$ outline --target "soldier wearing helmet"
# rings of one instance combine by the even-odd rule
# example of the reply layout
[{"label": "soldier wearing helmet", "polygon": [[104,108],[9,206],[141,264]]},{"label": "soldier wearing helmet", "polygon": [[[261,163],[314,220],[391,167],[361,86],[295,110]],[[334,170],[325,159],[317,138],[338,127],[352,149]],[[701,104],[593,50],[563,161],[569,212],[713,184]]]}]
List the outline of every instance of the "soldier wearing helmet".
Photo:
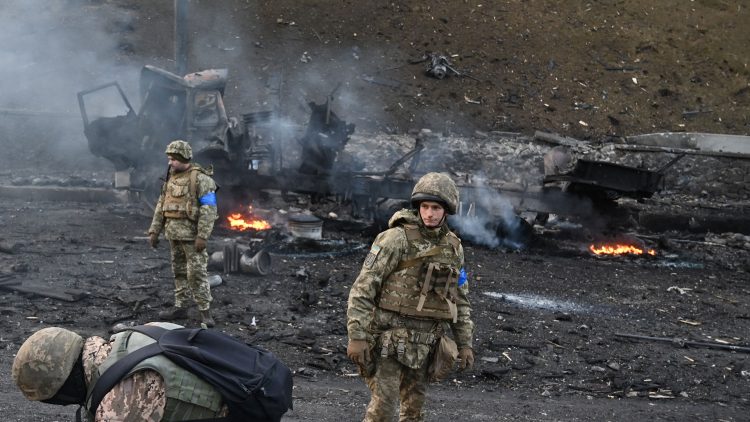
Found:
[{"label": "soldier wearing helmet", "polygon": [[[76,404],[83,407],[90,421],[171,421],[201,419],[225,416],[228,412],[219,392],[206,382],[163,357],[155,357],[144,360],[126,377],[121,380],[106,394],[97,408],[93,410],[89,395],[98,378],[106,369],[127,354],[153,341],[144,335],[130,331],[124,331],[113,335],[109,341],[97,336],[86,338],[64,328],[48,327],[35,332],[19,348],[12,366],[12,379],[27,399],[51,404],[64,405]],[[152,323],[171,330],[181,326],[165,323]]]},{"label": "soldier wearing helmet", "polygon": [[183,140],[175,140],[168,145],[165,152],[168,158],[169,176],[163,186],[162,191],[154,211],[152,222],[148,231],[150,246],[157,248],[159,235],[163,230],[166,238],[170,242],[172,266],[175,283],[175,298],[174,307],[159,313],[160,320],[171,320],[187,318],[187,309],[189,302],[196,301],[202,324],[212,328],[215,323],[210,311],[210,305],[212,298],[207,278],[208,254],[206,250],[207,241],[213,229],[214,222],[218,218],[216,198],[217,187],[212,178],[213,170],[191,162],[193,155],[191,146]]},{"label": "soldier wearing helmet", "polygon": [[[377,236],[350,291],[347,314],[348,343],[347,355],[355,363],[371,390],[371,399],[366,411],[365,421],[391,420],[400,398],[400,420],[423,420],[423,407],[427,382],[445,378],[458,356],[460,369],[471,368],[473,364],[472,338],[474,327],[471,317],[467,278],[463,268],[464,255],[460,239],[447,228],[446,215],[456,213],[459,199],[458,189],[450,177],[443,173],[427,173],[415,184],[411,197],[412,209],[401,209],[391,217],[388,229]],[[450,329],[456,342],[446,335]]]}]

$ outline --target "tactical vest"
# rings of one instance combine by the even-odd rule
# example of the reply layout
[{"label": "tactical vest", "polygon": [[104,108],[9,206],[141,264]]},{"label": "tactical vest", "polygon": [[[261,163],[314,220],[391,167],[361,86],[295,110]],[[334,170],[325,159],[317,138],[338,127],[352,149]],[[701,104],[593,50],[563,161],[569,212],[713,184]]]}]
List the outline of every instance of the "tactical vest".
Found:
[{"label": "tactical vest", "polygon": [[[159,373],[164,380],[166,400],[165,413],[162,420],[189,420],[215,417],[221,409],[223,401],[221,395],[209,384],[188,371],[173,363],[166,356],[158,355],[144,360],[135,366],[126,376],[130,375],[140,370],[150,369]],[[155,341],[151,338],[145,335],[131,331],[115,334],[111,352],[101,365],[96,370],[92,381],[88,386],[93,387],[101,374],[124,356]],[[158,324],[167,328],[174,327],[170,324]],[[94,421],[93,412],[89,410],[90,420]],[[87,410],[90,403],[87,399]],[[87,398],[91,394],[89,390]]]},{"label": "tactical vest", "polygon": [[402,225],[407,238],[408,250],[405,257],[391,274],[384,280],[378,303],[380,308],[415,317],[457,321],[457,294],[459,273],[461,264],[459,254],[460,240],[451,231],[441,237],[436,246],[426,239],[416,225]]},{"label": "tactical vest", "polygon": [[162,212],[165,218],[188,219],[192,221],[196,220],[198,216],[197,181],[198,173],[204,171],[198,166],[189,169],[183,172],[172,174],[166,183],[163,190],[164,199],[162,206]]}]

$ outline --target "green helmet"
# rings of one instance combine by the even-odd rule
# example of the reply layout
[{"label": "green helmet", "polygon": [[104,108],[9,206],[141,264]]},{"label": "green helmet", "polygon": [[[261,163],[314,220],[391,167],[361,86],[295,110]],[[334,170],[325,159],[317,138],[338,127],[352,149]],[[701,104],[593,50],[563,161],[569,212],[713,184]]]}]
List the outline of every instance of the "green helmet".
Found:
[{"label": "green helmet", "polygon": [[185,141],[181,140],[175,140],[168,144],[165,153],[168,155],[178,155],[186,161],[192,160],[192,149],[189,143]]},{"label": "green helmet", "polygon": [[17,353],[12,366],[12,374],[13,380],[27,399],[37,401],[51,399],[65,383],[82,352],[84,340],[81,336],[71,331],[57,327],[49,327],[40,330],[33,334],[22,344]]},{"label": "green helmet", "polygon": [[455,214],[459,199],[459,192],[453,180],[446,173],[441,173],[431,172],[420,178],[415,185],[411,197],[411,202],[412,206],[417,207],[422,201],[433,201],[442,204],[448,214]]}]

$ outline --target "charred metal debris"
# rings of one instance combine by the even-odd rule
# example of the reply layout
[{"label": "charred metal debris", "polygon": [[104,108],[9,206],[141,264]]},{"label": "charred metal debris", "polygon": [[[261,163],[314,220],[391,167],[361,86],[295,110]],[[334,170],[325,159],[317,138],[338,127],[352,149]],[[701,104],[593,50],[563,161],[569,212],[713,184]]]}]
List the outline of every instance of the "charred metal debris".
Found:
[{"label": "charred metal debris", "polygon": [[[78,98],[84,129],[91,152],[112,162],[116,170],[116,187],[136,192],[147,203],[153,204],[162,185],[164,145],[176,138],[188,140],[193,147],[196,162],[213,166],[216,180],[224,193],[221,197],[232,204],[262,191],[274,190],[309,195],[312,201],[331,200],[351,207],[351,215],[383,225],[395,210],[407,206],[414,182],[423,174],[432,170],[420,165],[424,147],[423,138],[416,136],[413,148],[382,171],[357,171],[337,161],[355,130],[355,125],[345,121],[333,111],[338,86],[328,95],[323,103],[309,102],[310,114],[305,132],[297,141],[299,156],[289,157],[281,142],[289,135],[280,130],[285,124],[279,109],[244,114],[240,119],[227,116],[223,98],[227,81],[227,69],[212,69],[180,76],[153,66],[145,66],[141,72],[140,85],[141,107],[136,111],[117,82],[80,92]],[[622,196],[642,200],[663,188],[665,172],[685,155],[679,155],[656,170],[635,168],[607,162],[580,159],[545,173],[544,184],[538,187],[504,188],[481,186],[458,180],[461,200],[458,217],[475,220],[501,238],[511,238],[514,245],[523,244],[532,231],[529,222],[518,215],[525,212],[536,213],[542,223],[549,214],[584,217],[604,210],[614,218],[623,217],[607,212],[617,206],[616,200]],[[449,74],[467,76],[454,68],[446,56],[430,52],[420,60],[428,62],[430,75],[441,78]],[[123,113],[112,117],[93,116],[97,97],[106,94],[120,100]],[[488,193],[506,198],[517,215],[509,219],[506,212],[483,204]],[[536,138],[551,138],[552,134],[536,133]],[[555,139],[559,144],[571,141]]]}]

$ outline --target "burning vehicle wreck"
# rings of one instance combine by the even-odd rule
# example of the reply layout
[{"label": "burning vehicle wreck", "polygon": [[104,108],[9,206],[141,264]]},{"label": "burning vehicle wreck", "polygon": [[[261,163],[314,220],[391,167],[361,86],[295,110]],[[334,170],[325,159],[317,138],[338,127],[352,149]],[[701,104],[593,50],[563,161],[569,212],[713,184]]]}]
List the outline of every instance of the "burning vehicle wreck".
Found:
[{"label": "burning vehicle wreck", "polygon": [[[164,169],[163,148],[173,138],[184,138],[194,145],[196,162],[214,167],[214,176],[221,189],[219,208],[223,223],[234,230],[250,229],[256,231],[267,221],[242,214],[250,199],[266,198],[269,192],[279,192],[284,199],[290,193],[306,195],[313,204],[334,203],[338,212],[347,209],[350,218],[383,228],[394,211],[407,206],[412,186],[421,175],[431,171],[449,171],[457,184],[461,198],[456,215],[451,217],[451,224],[466,241],[492,247],[523,248],[534,239],[534,224],[545,225],[552,214],[576,222],[592,230],[592,240],[587,249],[596,255],[647,252],[654,249],[636,240],[620,244],[607,241],[641,224],[648,224],[651,230],[669,227],[658,223],[660,217],[647,214],[632,205],[623,206],[622,198],[642,203],[667,187],[668,170],[685,158],[688,152],[673,151],[673,158],[650,160],[651,171],[642,162],[636,166],[614,162],[576,140],[538,131],[532,139],[513,134],[521,151],[530,149],[533,140],[550,141],[559,145],[551,149],[536,149],[543,160],[544,177],[521,183],[506,183],[503,177],[516,176],[509,172],[488,178],[482,175],[489,166],[504,166],[501,162],[488,162],[478,168],[455,169],[448,158],[436,159],[437,151],[445,142],[428,131],[416,134],[398,154],[376,166],[366,162],[374,157],[357,158],[349,148],[356,127],[335,114],[334,104],[340,84],[330,92],[323,103],[308,102],[309,118],[303,131],[289,130],[290,125],[280,110],[245,113],[238,119],[227,115],[223,100],[228,76],[226,69],[210,69],[181,77],[155,66],[144,66],[140,76],[140,108],[136,111],[118,84],[114,82],[78,93],[78,99],[90,151],[115,165],[115,187],[130,189],[150,207],[160,191]],[[367,146],[371,141],[366,137],[357,139]],[[383,147],[373,140],[370,149]],[[572,154],[583,148],[589,152]],[[510,162],[523,161],[523,155]],[[106,116],[113,109],[122,111]]]},{"label": "burning vehicle wreck", "polygon": [[[227,78],[226,69],[212,69],[180,76],[148,64],[142,69],[140,79],[140,109],[135,110],[119,85],[115,82],[80,92],[78,97],[84,128],[91,152],[112,162],[116,172],[116,187],[134,190],[147,204],[152,204],[160,189],[164,168],[162,160],[164,146],[172,139],[182,138],[194,144],[196,162],[214,167],[215,177],[224,194],[222,208],[235,210],[247,196],[254,197],[263,189],[308,194],[315,201],[326,197],[350,206],[352,217],[368,219],[382,226],[393,211],[407,205],[413,183],[422,174],[435,169],[424,163],[425,145],[420,135],[415,138],[413,147],[391,163],[385,170],[357,171],[350,165],[337,160],[356,128],[340,118],[333,110],[336,87],[321,105],[309,101],[310,116],[304,133],[297,139],[294,157],[289,157],[277,128],[279,111],[266,111],[243,114],[242,119],[227,116],[223,99]],[[489,244],[518,247],[527,241],[531,233],[529,222],[519,217],[522,212],[585,216],[593,210],[589,202],[600,203],[602,199],[615,199],[620,194],[645,197],[657,190],[663,182],[661,175],[674,161],[655,173],[611,164],[579,160],[572,174],[549,174],[543,182],[566,182],[570,188],[561,190],[538,186],[509,187],[477,182],[470,176],[457,180],[462,200],[455,220],[458,230],[469,234],[474,231],[495,233]],[[112,94],[125,114],[102,115],[112,109]]]},{"label": "burning vehicle wreck", "polygon": [[184,139],[193,144],[199,158],[208,160],[212,163],[230,163],[230,152],[242,147],[239,143],[242,139],[237,119],[228,119],[223,101],[223,93],[226,85],[227,73],[226,69],[213,69],[194,73],[181,77],[162,69],[147,65],[142,69],[140,77],[140,108],[136,111],[118,83],[113,82],[78,93],[78,100],[89,148],[94,155],[105,158],[113,164],[122,181],[117,187],[130,188],[143,192],[143,199],[153,201],[158,194],[160,186],[158,178],[163,172],[163,149],[173,139]]}]

